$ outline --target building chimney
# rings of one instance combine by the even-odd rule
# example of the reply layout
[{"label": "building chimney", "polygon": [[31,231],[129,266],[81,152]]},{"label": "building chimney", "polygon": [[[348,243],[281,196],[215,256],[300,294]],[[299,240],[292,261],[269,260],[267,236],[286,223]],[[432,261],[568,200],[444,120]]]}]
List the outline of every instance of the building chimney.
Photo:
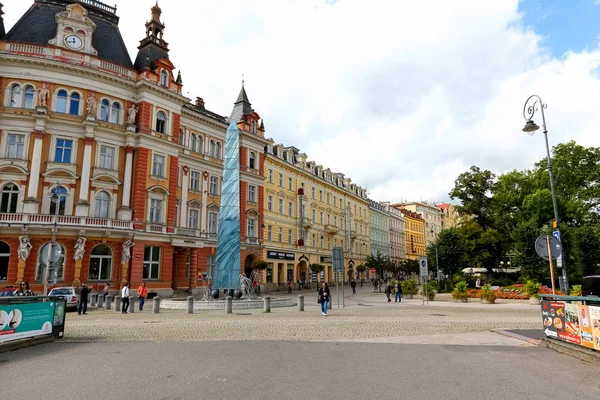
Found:
[{"label": "building chimney", "polygon": [[196,106],[202,109],[205,109],[205,104],[204,100],[200,97],[196,97],[196,103],[195,101]]},{"label": "building chimney", "polygon": [[5,13],[2,10],[3,6],[1,2],[0,5],[0,40],[4,37],[6,32],[5,31],[3,17],[1,16]]}]

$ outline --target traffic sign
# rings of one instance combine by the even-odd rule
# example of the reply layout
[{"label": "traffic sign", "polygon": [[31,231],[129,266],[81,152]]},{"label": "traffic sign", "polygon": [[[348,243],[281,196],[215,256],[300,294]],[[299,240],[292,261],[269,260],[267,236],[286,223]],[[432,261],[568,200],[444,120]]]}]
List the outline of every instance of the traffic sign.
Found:
[{"label": "traffic sign", "polygon": [[560,242],[561,242],[560,231],[556,230],[557,231],[553,231],[553,236]]},{"label": "traffic sign", "polygon": [[343,248],[341,247],[334,247],[332,253],[332,258],[333,268],[334,272],[343,272],[344,269],[343,264]]},{"label": "traffic sign", "polygon": [[[548,236],[544,235],[540,235],[536,240],[535,245],[535,249],[538,255],[546,260],[550,259],[549,258],[548,249]],[[558,239],[553,236],[549,236],[550,244],[550,254],[553,258],[557,258],[561,255],[562,251],[562,247]]]},{"label": "traffic sign", "polygon": [[376,269],[375,268],[371,268],[370,271],[373,275],[374,274],[376,273]]},{"label": "traffic sign", "polygon": [[419,263],[420,267],[420,275],[423,276],[428,276],[428,267],[427,258],[421,255]]}]

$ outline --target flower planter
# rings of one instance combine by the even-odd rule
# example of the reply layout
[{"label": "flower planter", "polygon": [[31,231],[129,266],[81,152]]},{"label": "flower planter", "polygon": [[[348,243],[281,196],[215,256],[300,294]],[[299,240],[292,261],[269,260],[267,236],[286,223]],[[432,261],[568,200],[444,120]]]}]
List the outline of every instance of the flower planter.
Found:
[{"label": "flower planter", "polygon": [[481,303],[484,304],[495,304],[495,301],[492,301],[488,299],[482,298],[481,299]]},{"label": "flower planter", "polygon": [[538,297],[533,296],[529,298],[529,304],[534,305],[539,305],[541,301],[539,297]]},{"label": "flower planter", "polygon": [[458,303],[466,303],[468,302],[468,298],[456,298],[454,301]]},{"label": "flower planter", "polygon": [[413,299],[414,297],[414,295],[412,294],[409,294],[405,295],[405,298],[408,299]]}]

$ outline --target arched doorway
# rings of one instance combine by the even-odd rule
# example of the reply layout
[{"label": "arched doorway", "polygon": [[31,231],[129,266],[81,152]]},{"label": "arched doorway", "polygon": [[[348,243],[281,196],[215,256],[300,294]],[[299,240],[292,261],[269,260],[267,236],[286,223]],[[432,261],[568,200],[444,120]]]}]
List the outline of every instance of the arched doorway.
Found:
[{"label": "arched doorway", "polygon": [[244,265],[244,272],[246,276],[246,277],[250,277],[253,269],[252,266],[253,260],[254,262],[255,256],[253,255],[249,255],[245,258]]},{"label": "arched doorway", "polygon": [[355,279],[354,270],[354,264],[351,260],[348,264],[348,269],[347,271],[348,275],[348,279],[349,281],[353,279]]}]

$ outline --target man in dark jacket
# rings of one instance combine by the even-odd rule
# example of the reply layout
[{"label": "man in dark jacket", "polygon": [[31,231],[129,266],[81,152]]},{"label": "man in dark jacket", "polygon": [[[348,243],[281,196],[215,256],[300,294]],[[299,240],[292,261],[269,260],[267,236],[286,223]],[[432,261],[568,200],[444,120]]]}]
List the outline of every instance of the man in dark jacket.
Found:
[{"label": "man in dark jacket", "polygon": [[356,283],[354,279],[352,279],[351,282],[351,286],[353,294],[353,295],[356,294]]},{"label": "man in dark jacket", "polygon": [[86,282],[84,282],[81,286],[80,292],[80,296],[78,308],[78,315],[82,314],[87,315],[88,296],[92,289],[88,288],[88,287]]}]

